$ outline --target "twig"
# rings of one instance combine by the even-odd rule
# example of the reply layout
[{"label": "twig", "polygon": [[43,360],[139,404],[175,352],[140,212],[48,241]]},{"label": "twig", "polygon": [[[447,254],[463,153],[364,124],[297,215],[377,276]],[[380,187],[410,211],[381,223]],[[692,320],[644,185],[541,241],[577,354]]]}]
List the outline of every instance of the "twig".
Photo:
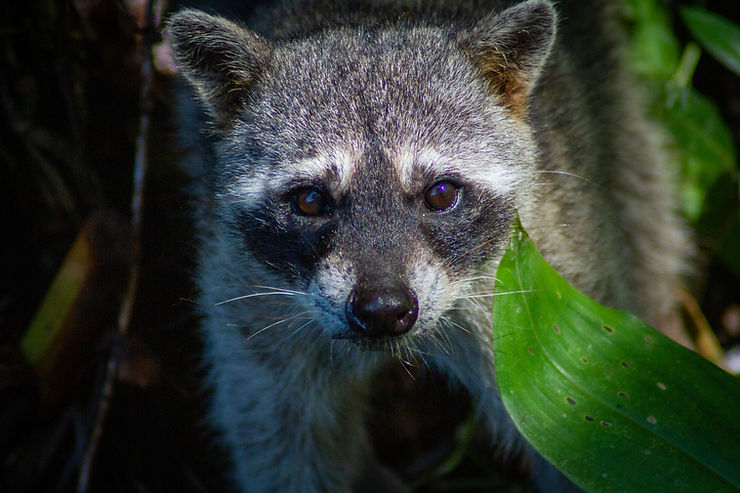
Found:
[{"label": "twig", "polygon": [[681,287],[676,290],[677,297],[680,303],[694,324],[696,331],[696,335],[694,341],[696,345],[696,351],[708,360],[727,370],[727,365],[724,352],[715,334],[703,313],[697,301],[685,287]]},{"label": "twig", "polygon": [[[144,36],[141,46],[141,79],[139,132],[137,136],[131,207],[131,220],[134,248],[127,289],[124,295],[117,322],[117,330],[122,336],[128,332],[135,302],[137,288],[140,271],[141,239],[141,227],[143,211],[144,187],[148,163],[147,153],[150,122],[153,105],[152,88],[152,74],[151,35],[154,31],[153,0],[147,0]],[[99,394],[98,405],[94,423],[80,468],[76,493],[84,493],[88,491],[89,480],[104,424],[114,391],[114,387],[118,366],[118,359],[114,350],[109,357],[106,369],[105,379]]]}]

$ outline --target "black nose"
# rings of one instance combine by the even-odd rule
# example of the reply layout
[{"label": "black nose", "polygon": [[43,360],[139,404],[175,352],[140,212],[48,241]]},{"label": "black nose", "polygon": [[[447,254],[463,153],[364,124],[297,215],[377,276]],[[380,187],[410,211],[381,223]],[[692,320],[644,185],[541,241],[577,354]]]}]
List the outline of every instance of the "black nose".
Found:
[{"label": "black nose", "polygon": [[418,304],[415,294],[407,288],[386,288],[373,289],[359,288],[353,291],[348,298],[346,308],[346,315],[350,327],[356,334],[369,339],[375,338],[399,336],[409,331],[413,326],[418,316]]}]

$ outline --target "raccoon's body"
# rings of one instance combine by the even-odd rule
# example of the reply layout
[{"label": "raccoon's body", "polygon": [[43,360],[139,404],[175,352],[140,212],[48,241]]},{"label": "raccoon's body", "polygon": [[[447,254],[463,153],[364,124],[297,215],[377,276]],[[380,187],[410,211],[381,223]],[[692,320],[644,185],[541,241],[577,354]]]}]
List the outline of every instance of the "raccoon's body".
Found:
[{"label": "raccoon's body", "polygon": [[[548,260],[573,284],[606,304],[633,311],[654,324],[668,326],[675,317],[672,294],[683,263],[686,242],[673,209],[671,188],[654,133],[642,116],[639,97],[619,61],[616,20],[606,2],[521,2],[332,2],[320,0],[261,9],[242,25],[195,10],[184,10],[171,18],[167,32],[181,71],[205,110],[201,115],[185,96],[181,100],[184,130],[192,145],[190,165],[195,171],[201,302],[209,386],[212,390],[211,420],[231,453],[235,481],[244,491],[349,492],[366,471],[372,453],[364,416],[373,379],[390,365],[425,364],[469,391],[490,434],[510,449],[519,449],[522,441],[502,408],[494,380],[490,310],[495,271],[517,214]],[[532,473],[542,489],[557,488],[544,461]]]}]

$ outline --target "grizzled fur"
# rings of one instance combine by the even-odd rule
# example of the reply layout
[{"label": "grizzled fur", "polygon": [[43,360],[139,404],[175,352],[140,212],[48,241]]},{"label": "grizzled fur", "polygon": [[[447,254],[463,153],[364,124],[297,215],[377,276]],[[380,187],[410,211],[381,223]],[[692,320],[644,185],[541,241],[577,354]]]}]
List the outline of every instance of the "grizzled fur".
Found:
[{"label": "grizzled fur", "polygon": [[[570,281],[604,303],[629,310],[666,329],[676,322],[672,295],[687,245],[672,209],[671,187],[654,134],[641,115],[641,102],[619,62],[616,20],[605,1],[562,1],[555,8],[549,1],[418,1],[336,2],[316,0],[258,9],[251,18],[234,21],[195,10],[183,10],[171,18],[166,32],[181,72],[200,103],[203,113],[184,96],[181,101],[183,132],[191,146],[190,167],[195,170],[201,301],[209,385],[213,391],[210,419],[231,453],[235,481],[245,491],[348,492],[364,473],[372,453],[364,415],[373,377],[390,364],[426,364],[468,390],[475,400],[483,423],[508,449],[529,452],[504,412],[496,388],[492,363],[490,305],[495,272],[516,213],[550,262]],[[569,487],[541,460],[532,473],[543,491]],[[450,202],[435,208],[434,193],[453,190]],[[399,309],[397,320],[387,321],[390,309]]]}]

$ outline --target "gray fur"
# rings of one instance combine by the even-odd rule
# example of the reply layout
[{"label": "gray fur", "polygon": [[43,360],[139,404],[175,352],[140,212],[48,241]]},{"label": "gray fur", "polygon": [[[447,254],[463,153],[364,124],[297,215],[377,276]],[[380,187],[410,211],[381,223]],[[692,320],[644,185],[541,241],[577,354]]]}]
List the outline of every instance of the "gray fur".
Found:
[{"label": "gray fur", "polygon": [[[207,114],[208,137],[188,97],[181,98],[183,133],[192,144],[188,161],[194,174],[200,251],[198,270],[209,385],[213,391],[210,419],[231,452],[235,480],[243,491],[348,492],[365,472],[372,451],[365,427],[365,407],[374,375],[398,361],[430,365],[467,389],[476,401],[482,421],[507,449],[535,456],[521,440],[502,407],[493,376],[490,309],[495,270],[516,212],[549,261],[577,286],[606,304],[630,310],[658,325],[675,321],[674,290],[689,247],[674,210],[671,184],[657,134],[642,117],[640,96],[619,62],[617,21],[604,2],[560,2],[561,24],[549,1],[533,0],[507,8],[511,2],[383,2],[347,4],[319,0],[262,10],[244,25],[189,9],[172,16],[166,31],[180,69]],[[414,328],[401,336],[367,340],[348,328],[348,304],[355,289],[411,289],[419,306]],[[461,187],[454,207],[439,213],[424,207],[427,188],[442,180]],[[328,202],[323,214],[308,217],[295,209],[296,190],[318,190]],[[543,492],[572,487],[537,457],[533,474]]]}]

